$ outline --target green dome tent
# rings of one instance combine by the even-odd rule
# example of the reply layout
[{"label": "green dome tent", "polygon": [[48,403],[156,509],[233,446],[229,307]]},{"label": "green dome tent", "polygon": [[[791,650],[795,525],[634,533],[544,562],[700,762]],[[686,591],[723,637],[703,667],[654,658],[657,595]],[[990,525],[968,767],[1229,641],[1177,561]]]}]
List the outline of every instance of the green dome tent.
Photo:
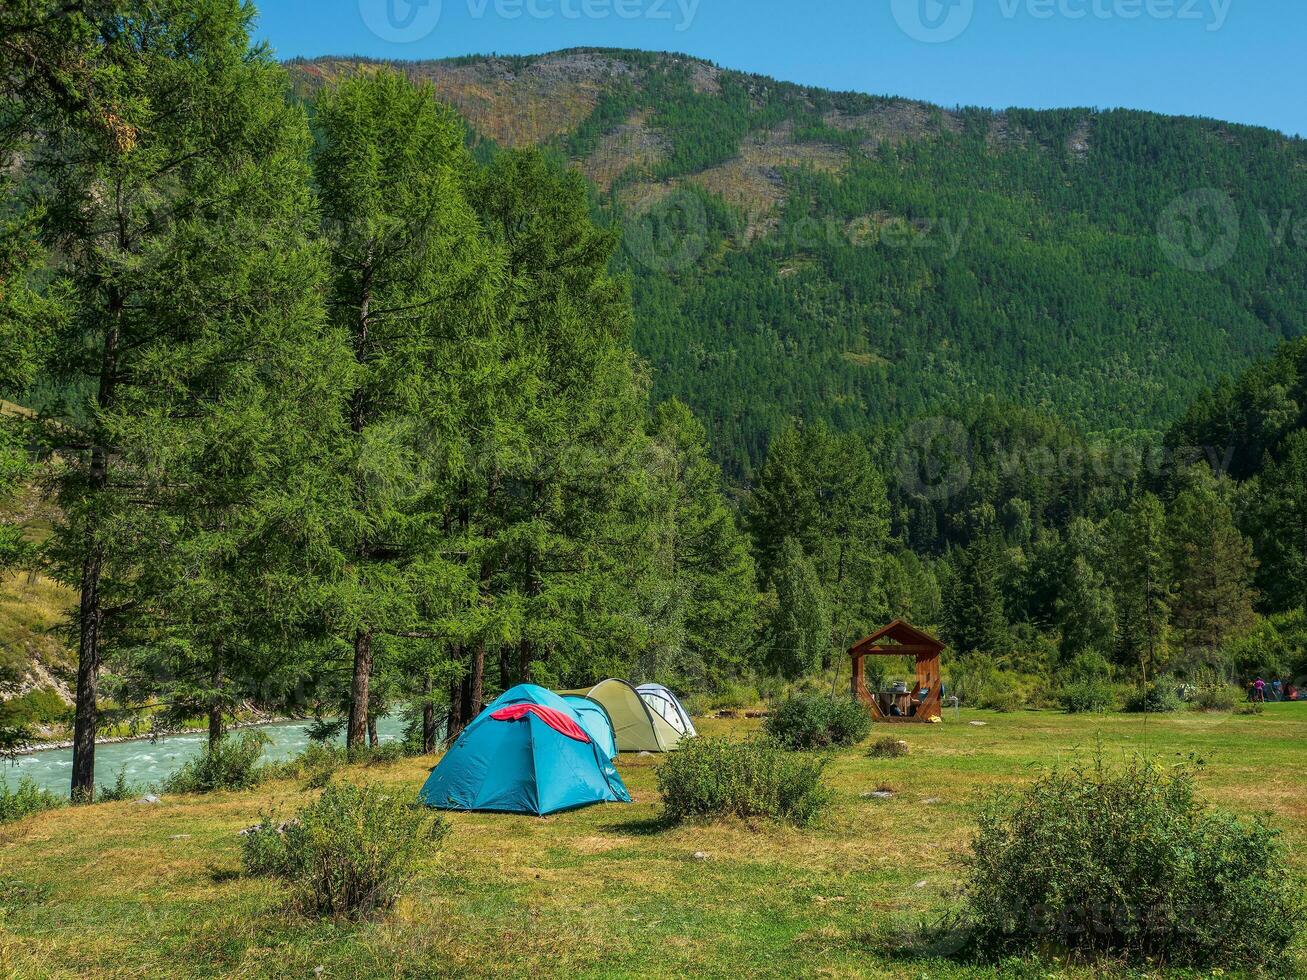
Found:
[{"label": "green dome tent", "polygon": [[626,681],[609,679],[588,690],[564,692],[564,696],[585,697],[600,704],[607,712],[615,733],[617,747],[620,752],[637,752],[644,751],[661,753],[675,750],[685,735],[649,707],[636,689]]}]

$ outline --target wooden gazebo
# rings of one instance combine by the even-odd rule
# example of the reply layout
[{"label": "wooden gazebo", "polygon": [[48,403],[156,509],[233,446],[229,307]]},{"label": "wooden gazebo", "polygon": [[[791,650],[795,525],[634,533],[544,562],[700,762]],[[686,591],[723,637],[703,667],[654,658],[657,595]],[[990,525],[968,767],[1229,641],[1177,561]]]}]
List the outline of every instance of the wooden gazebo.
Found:
[{"label": "wooden gazebo", "polygon": [[[901,620],[895,621],[851,647],[849,653],[852,663],[851,693],[870,710],[874,719],[879,722],[929,723],[932,718],[942,718],[940,656],[945,647],[939,640]],[[915,686],[908,692],[869,692],[864,673],[864,659],[869,656],[914,657],[916,665]],[[924,699],[919,696],[923,689],[926,693]]]}]

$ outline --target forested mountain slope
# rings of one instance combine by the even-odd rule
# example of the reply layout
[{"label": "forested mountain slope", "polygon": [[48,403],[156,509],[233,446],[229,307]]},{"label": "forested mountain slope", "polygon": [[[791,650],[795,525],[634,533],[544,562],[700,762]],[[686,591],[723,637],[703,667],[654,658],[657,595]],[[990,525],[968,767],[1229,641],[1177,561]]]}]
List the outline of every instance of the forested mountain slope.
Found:
[{"label": "forested mountain slope", "polygon": [[[624,225],[636,304],[636,347],[655,367],[656,396],[680,395],[706,421],[723,462],[736,477],[750,477],[778,423],[793,414],[851,429],[945,409],[989,392],[1028,406],[1050,408],[1084,429],[1165,427],[1199,390],[1268,354],[1282,340],[1303,334],[1307,316],[1307,144],[1266,130],[1137,112],[948,110],[906,100],[825,92],[725,70],[687,57],[626,51],[579,50],[528,58],[477,57],[403,65],[463,112],[481,148],[547,144],[576,163],[594,182],[597,207]],[[331,57],[290,66],[305,96],[359,62]]]}]

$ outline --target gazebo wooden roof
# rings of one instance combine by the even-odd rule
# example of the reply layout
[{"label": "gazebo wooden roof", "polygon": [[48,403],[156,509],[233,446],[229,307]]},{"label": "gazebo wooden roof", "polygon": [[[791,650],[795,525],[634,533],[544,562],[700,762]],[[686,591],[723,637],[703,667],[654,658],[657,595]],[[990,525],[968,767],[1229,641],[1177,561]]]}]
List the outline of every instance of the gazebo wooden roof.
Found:
[{"label": "gazebo wooden roof", "polygon": [[[928,722],[933,718],[942,718],[940,682],[940,656],[946,645],[934,637],[898,618],[849,649],[852,668],[851,693],[870,710],[875,720],[886,722]],[[867,656],[915,657],[916,666],[916,685],[906,700],[910,708],[915,706],[915,713],[896,715],[890,713],[895,696],[878,692],[874,694],[867,689],[863,666]],[[922,689],[927,692],[925,698],[917,699]]]}]

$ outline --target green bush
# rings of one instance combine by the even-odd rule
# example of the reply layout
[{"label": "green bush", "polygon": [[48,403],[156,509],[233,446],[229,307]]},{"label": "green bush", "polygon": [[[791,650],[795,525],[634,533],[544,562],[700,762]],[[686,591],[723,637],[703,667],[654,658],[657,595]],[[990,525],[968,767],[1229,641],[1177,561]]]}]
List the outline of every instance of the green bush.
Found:
[{"label": "green bush", "polygon": [[1262,824],[1205,809],[1195,798],[1193,770],[1186,767],[1168,770],[1138,759],[1119,771],[1106,769],[1101,759],[1090,768],[1053,769],[1014,799],[993,798],[982,812],[971,855],[966,890],[966,919],[980,948],[991,955],[1028,953],[1051,945],[1079,952],[1178,964],[1265,965],[1276,961],[1295,940],[1305,921],[1301,885],[1286,868],[1286,855],[1275,833]]},{"label": "green bush", "polygon": [[1233,709],[1236,704],[1244,700],[1244,695],[1240,688],[1232,684],[1213,683],[1200,686],[1193,692],[1190,703],[1194,709],[1204,711],[1228,711]]},{"label": "green bush", "polygon": [[888,735],[873,742],[868,751],[868,756],[876,758],[893,758],[905,756],[910,753],[910,746],[904,741]]},{"label": "green bush", "polygon": [[960,659],[952,664],[946,687],[947,696],[957,696],[962,706],[1007,712],[1015,711],[1027,706],[1027,689],[1044,690],[1049,686],[1040,679],[995,667],[991,660],[980,654],[974,654]]},{"label": "green bush", "polygon": [[420,744],[414,747],[405,741],[398,740],[383,743],[368,747],[363,754],[362,760],[368,765],[385,765],[421,754],[421,748]]},{"label": "green bush", "polygon": [[1128,696],[1125,703],[1125,711],[1135,713],[1170,713],[1180,710],[1183,704],[1174,681],[1167,677],[1151,684],[1140,687]]},{"label": "green bush", "polygon": [[311,740],[300,753],[286,760],[265,766],[263,770],[265,778],[304,780],[308,788],[320,789],[326,786],[337,772],[347,764],[347,758],[344,746]]},{"label": "green bush", "polygon": [[710,706],[711,710],[750,708],[760,703],[761,698],[756,688],[740,682],[732,682],[725,685],[718,691],[711,695]]},{"label": "green bush", "polygon": [[868,713],[859,703],[849,697],[834,698],[818,694],[797,694],[789,696],[775,708],[765,722],[765,731],[779,746],[794,750],[818,749],[836,746],[852,746],[863,740],[869,734],[872,722]]},{"label": "green bush", "polygon": [[103,803],[114,802],[125,802],[138,796],[137,789],[128,783],[126,775],[126,767],[122,766],[116,774],[114,783],[109,786],[101,786],[96,788],[95,801]]},{"label": "green bush", "polygon": [[28,777],[23,777],[16,788],[11,788],[5,780],[0,779],[0,824],[16,821],[37,813],[59,807],[66,803],[63,799],[39,787]]},{"label": "green bush", "polygon": [[199,755],[191,759],[164,781],[164,790],[170,793],[203,793],[221,790],[240,790],[254,788],[262,780],[264,773],[259,764],[264,748],[271,742],[267,734],[257,731],[247,731],[234,738],[229,736],[221,739],[213,746],[206,746]]},{"label": "green bush", "polygon": [[19,697],[7,700],[0,700],[0,726],[15,727],[56,724],[68,720],[70,716],[70,708],[52,688],[42,687],[33,690]]},{"label": "green bush", "polygon": [[666,818],[673,822],[702,819],[766,817],[805,826],[811,824],[830,802],[831,796],[821,781],[825,760],[789,753],[768,741],[758,739],[742,742],[700,737],[684,744],[683,748],[668,757],[656,772]]},{"label": "green bush", "polygon": [[268,817],[242,838],[243,861],[248,874],[279,877],[292,885],[292,905],[305,914],[357,919],[389,908],[416,871],[420,858],[438,849],[448,831],[447,823],[428,809],[391,796],[374,787],[358,787],[344,783],[333,783],[312,803],[298,812],[296,819],[280,826]]},{"label": "green bush", "polygon": [[1112,710],[1116,704],[1116,693],[1111,684],[1102,680],[1085,679],[1072,681],[1061,686],[1058,693],[1058,702],[1063,709],[1069,713],[1103,712]]},{"label": "green bush", "polygon": [[712,699],[707,694],[695,693],[682,699],[682,704],[688,714],[693,718],[705,716],[712,710]]}]

